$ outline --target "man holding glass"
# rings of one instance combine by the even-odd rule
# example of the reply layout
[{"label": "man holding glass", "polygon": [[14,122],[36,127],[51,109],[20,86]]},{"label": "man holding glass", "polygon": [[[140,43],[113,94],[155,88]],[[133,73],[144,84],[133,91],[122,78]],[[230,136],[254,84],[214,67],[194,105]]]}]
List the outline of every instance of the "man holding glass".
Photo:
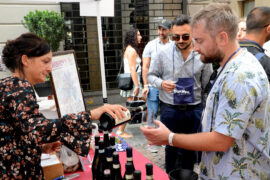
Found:
[{"label": "man holding glass", "polygon": [[[195,133],[199,131],[201,126],[202,102],[202,92],[209,80],[212,70],[212,64],[203,64],[200,60],[200,55],[193,51],[193,45],[190,22],[190,17],[186,15],[177,16],[172,23],[172,30],[174,43],[172,43],[168,46],[160,51],[153,59],[147,77],[148,82],[160,90],[159,96],[161,112],[161,120],[172,132],[183,133]],[[168,173],[172,170],[180,166],[185,169],[189,169],[193,170],[193,166],[197,159],[196,152],[177,148],[167,145],[165,151],[165,158],[166,172]]]},{"label": "man holding glass", "polygon": [[269,111],[270,99],[270,92],[268,78],[263,68],[258,60],[249,52],[244,48],[240,48],[237,38],[237,29],[238,21],[229,5],[212,3],[193,16],[192,27],[193,36],[195,40],[194,51],[200,53],[202,62],[207,63],[214,62],[219,63],[220,67],[208,96],[202,119],[203,123],[203,133],[197,133],[188,134],[180,133],[173,133],[160,122],[155,121],[159,128],[153,129],[141,127],[144,134],[150,145],[170,144],[174,146],[192,150],[203,151],[200,169],[200,179],[210,180],[224,179],[237,180],[241,179],[254,180],[270,179],[270,158],[269,154],[270,144],[270,115]]}]

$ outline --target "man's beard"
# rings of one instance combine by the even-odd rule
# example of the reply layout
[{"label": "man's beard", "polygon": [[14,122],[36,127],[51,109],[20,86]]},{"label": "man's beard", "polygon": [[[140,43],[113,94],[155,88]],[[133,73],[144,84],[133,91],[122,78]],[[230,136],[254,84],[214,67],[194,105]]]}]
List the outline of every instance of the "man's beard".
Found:
[{"label": "man's beard", "polygon": [[160,39],[164,40],[168,38],[168,35],[166,35],[160,34],[159,37]]},{"label": "man's beard", "polygon": [[[189,48],[191,46],[192,42],[191,41],[188,43],[176,43],[176,47],[177,46],[179,50],[185,50]],[[185,45],[187,45],[183,47],[179,47],[178,44]]]},{"label": "man's beard", "polygon": [[215,53],[216,54],[209,55],[207,56],[203,54],[201,54],[201,58],[200,56],[202,62],[205,63],[216,63],[214,62],[218,63],[222,62],[223,58],[224,60],[225,54],[218,49],[217,49]]},{"label": "man's beard", "polygon": [[266,37],[266,41],[265,42],[269,41],[270,39],[270,34]]}]

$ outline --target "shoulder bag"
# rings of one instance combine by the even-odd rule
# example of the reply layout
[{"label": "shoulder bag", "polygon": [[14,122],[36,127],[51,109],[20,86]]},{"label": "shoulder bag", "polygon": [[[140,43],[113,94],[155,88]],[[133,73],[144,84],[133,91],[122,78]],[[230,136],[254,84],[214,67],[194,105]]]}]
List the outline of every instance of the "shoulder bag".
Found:
[{"label": "shoulder bag", "polygon": [[[118,88],[125,91],[130,90],[133,88],[133,83],[131,75],[131,73],[120,73],[123,66],[123,60],[121,61],[121,65],[118,75]],[[136,73],[137,71],[137,70],[139,67],[139,65],[136,69]]]}]

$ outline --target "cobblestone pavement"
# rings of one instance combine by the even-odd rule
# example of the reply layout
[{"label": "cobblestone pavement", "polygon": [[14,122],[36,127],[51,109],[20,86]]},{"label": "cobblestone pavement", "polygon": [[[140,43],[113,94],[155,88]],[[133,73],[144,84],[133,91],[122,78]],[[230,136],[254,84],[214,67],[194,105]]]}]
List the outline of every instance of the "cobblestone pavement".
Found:
[{"label": "cobblestone pavement", "polygon": [[148,145],[146,140],[139,127],[140,127],[140,124],[127,124],[126,129],[125,131],[133,135],[133,138],[125,139],[127,143],[137,150],[139,152],[142,154],[155,164],[165,171],[165,147],[163,146],[155,146],[151,147]]}]

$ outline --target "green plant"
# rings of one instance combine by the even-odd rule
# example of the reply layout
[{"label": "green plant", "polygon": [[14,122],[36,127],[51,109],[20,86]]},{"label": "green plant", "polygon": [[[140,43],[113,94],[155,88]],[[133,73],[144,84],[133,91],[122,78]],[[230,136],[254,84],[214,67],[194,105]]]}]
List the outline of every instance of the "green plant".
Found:
[{"label": "green plant", "polygon": [[24,26],[31,32],[36,34],[41,37],[48,42],[53,52],[57,51],[59,49],[60,43],[65,37],[66,33],[66,27],[65,23],[64,16],[56,12],[52,11],[47,11],[49,10],[43,11],[36,10],[35,12],[30,12],[25,16],[24,17],[24,21],[26,22],[23,22]]}]

